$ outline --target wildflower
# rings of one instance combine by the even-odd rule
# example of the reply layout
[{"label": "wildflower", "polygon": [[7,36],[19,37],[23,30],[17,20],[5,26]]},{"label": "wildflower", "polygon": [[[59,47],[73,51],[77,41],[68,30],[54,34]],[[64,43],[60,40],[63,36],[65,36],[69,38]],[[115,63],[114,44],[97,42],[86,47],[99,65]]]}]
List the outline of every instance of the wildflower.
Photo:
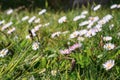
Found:
[{"label": "wildflower", "polygon": [[100,4],[98,5],[92,9],[95,11],[96,11],[102,6]]},{"label": "wildflower", "polygon": [[45,13],[46,11],[46,9],[43,9],[37,14],[41,15]]},{"label": "wildflower", "polygon": [[68,49],[64,49],[66,50],[60,50],[60,53],[63,54],[70,54],[72,52]]},{"label": "wildflower", "polygon": [[51,38],[55,38],[53,37],[58,36],[62,33],[59,31],[54,33],[51,35]]},{"label": "wildflower", "polygon": [[33,50],[35,50],[39,49],[39,44],[41,43],[37,42],[33,42],[32,47]]},{"label": "wildflower", "polygon": [[84,29],[79,31],[79,36],[81,36],[85,35],[88,31],[87,29]]},{"label": "wildflower", "polygon": [[88,13],[88,11],[84,11],[80,14],[83,15],[89,14]]},{"label": "wildflower", "polygon": [[28,35],[27,34],[26,39],[31,39],[30,35]]},{"label": "wildflower", "polygon": [[115,45],[111,43],[106,43],[103,47],[105,48],[103,49],[110,50],[111,50],[115,48]]},{"label": "wildflower", "polygon": [[74,50],[81,47],[83,45],[81,43],[77,43],[69,47],[70,52],[71,51],[75,51]]},{"label": "wildflower", "polygon": [[102,28],[101,29],[102,25],[98,24],[93,28],[95,31],[95,32],[99,32],[103,29]]},{"label": "wildflower", "polygon": [[78,36],[79,35],[79,31],[77,31],[73,32],[71,35],[70,33],[70,38],[74,38]]},{"label": "wildflower", "polygon": [[73,21],[78,21],[79,19],[83,19],[87,16],[83,15],[79,15],[81,16],[77,16],[73,18]]},{"label": "wildflower", "polygon": [[36,16],[31,17],[28,21],[28,23],[32,23],[36,18]]},{"label": "wildflower", "polygon": [[29,16],[26,16],[24,17],[20,20],[25,21],[30,18],[29,17]]},{"label": "wildflower", "polygon": [[34,32],[38,31],[41,26],[42,28],[42,25],[40,24],[34,27]]},{"label": "wildflower", "polygon": [[0,52],[0,57],[5,57],[3,56],[7,55],[8,51],[8,49],[2,49]]},{"label": "wildflower", "polygon": [[10,34],[16,30],[16,28],[14,27],[11,29],[6,33]]},{"label": "wildflower", "polygon": [[36,30],[34,29],[32,29],[31,32],[32,36],[36,36],[36,32],[35,34]]},{"label": "wildflower", "polygon": [[120,4],[118,4],[117,8],[120,8]]},{"label": "wildflower", "polygon": [[80,23],[79,26],[84,26],[90,23],[92,21],[88,20],[90,21],[85,21]]},{"label": "wildflower", "polygon": [[56,76],[57,71],[56,70],[52,70],[51,73],[51,75]]},{"label": "wildflower", "polygon": [[104,42],[105,41],[109,41],[112,40],[112,37],[110,36],[105,36],[107,37],[103,37]]},{"label": "wildflower", "polygon": [[91,29],[85,34],[85,37],[91,37],[96,35],[96,31],[93,29],[95,28]]},{"label": "wildflower", "polygon": [[40,22],[40,18],[37,19],[33,22],[38,23]]},{"label": "wildflower", "polygon": [[3,31],[7,28],[11,26],[11,25],[14,23],[10,22],[6,24],[0,29]]},{"label": "wildflower", "polygon": [[67,17],[65,16],[61,17],[58,21],[59,24],[60,22],[60,24],[64,22],[66,22]]},{"label": "wildflower", "polygon": [[110,8],[110,9],[114,9],[117,8],[117,4],[113,4]]},{"label": "wildflower", "polygon": [[103,67],[107,70],[111,69],[115,64],[115,61],[113,60],[109,60],[103,64]]},{"label": "wildflower", "polygon": [[0,25],[4,24],[5,22],[5,20],[1,20],[3,21],[0,21]]},{"label": "wildflower", "polygon": [[8,9],[10,10],[7,10],[6,14],[9,15],[13,13],[13,9]]}]

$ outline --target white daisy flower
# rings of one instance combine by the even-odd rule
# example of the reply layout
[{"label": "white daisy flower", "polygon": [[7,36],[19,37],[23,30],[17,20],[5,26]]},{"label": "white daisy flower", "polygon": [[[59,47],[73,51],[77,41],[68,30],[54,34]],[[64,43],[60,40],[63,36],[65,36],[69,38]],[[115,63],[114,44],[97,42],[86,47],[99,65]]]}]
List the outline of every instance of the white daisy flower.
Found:
[{"label": "white daisy flower", "polygon": [[85,37],[89,37],[89,38],[96,35],[96,31],[94,29],[90,29],[85,35]]},{"label": "white daisy flower", "polygon": [[45,9],[43,9],[37,14],[41,15],[45,13],[46,13],[47,10]]},{"label": "white daisy flower", "polygon": [[28,35],[27,34],[26,39],[31,39],[30,35]]},{"label": "white daisy flower", "polygon": [[117,4],[114,4],[110,6],[110,9],[114,9],[117,8]]},{"label": "white daisy flower", "polygon": [[111,43],[107,43],[102,47],[107,50],[111,50],[115,48],[115,45]]},{"label": "white daisy flower", "polygon": [[118,4],[117,8],[120,8],[120,4]]},{"label": "white daisy flower", "polygon": [[77,21],[81,19],[83,19],[87,16],[83,15],[80,15],[75,17],[74,16],[73,21]]},{"label": "white daisy flower", "polygon": [[38,31],[41,26],[42,28],[42,25],[40,24],[34,27],[34,32]]},{"label": "white daisy flower", "polygon": [[6,24],[0,29],[3,31],[7,28],[11,26],[11,25],[14,23],[10,22]]},{"label": "white daisy flower", "polygon": [[10,34],[16,30],[16,28],[14,27],[11,29],[6,33]]},{"label": "white daisy flower", "polygon": [[58,23],[60,23],[60,24],[64,22],[66,22],[67,17],[65,16],[61,17],[59,20],[58,18]]},{"label": "white daisy flower", "polygon": [[36,18],[36,16],[31,17],[28,21],[28,23],[32,23]]},{"label": "white daisy flower", "polygon": [[13,9],[8,9],[10,10],[7,10],[6,14],[9,15],[13,13]]},{"label": "white daisy flower", "polygon": [[80,23],[79,26],[84,26],[90,23],[92,21],[88,20],[90,21],[85,21]]},{"label": "white daisy flower", "polygon": [[36,23],[40,23],[40,18],[39,18],[34,21]]},{"label": "white daisy flower", "polygon": [[96,6],[92,9],[95,11],[98,11],[96,10],[100,9],[101,5],[100,4]]},{"label": "white daisy flower", "polygon": [[115,60],[109,60],[103,64],[103,67],[107,70],[111,69],[115,64]]},{"label": "white daisy flower", "polygon": [[70,33],[70,38],[74,38],[78,36],[79,35],[79,31],[77,31],[73,32],[71,35]]},{"label": "white daisy flower", "polygon": [[33,42],[32,47],[33,50],[38,50],[39,48],[39,44],[41,43],[37,42]]},{"label": "white daisy flower", "polygon": [[79,31],[79,36],[81,36],[85,35],[88,31],[87,29],[84,29]]},{"label": "white daisy flower", "polygon": [[53,38],[57,36],[58,38],[61,33],[60,31],[57,32],[53,33],[51,36],[51,38]]},{"label": "white daisy flower", "polygon": [[25,21],[29,19],[29,16],[25,16],[20,20]]},{"label": "white daisy flower", "polygon": [[84,11],[80,14],[83,15],[89,14],[88,13],[88,11]]},{"label": "white daisy flower", "polygon": [[112,40],[112,37],[110,36],[105,36],[107,37],[103,37],[104,42],[105,41],[109,41]]},{"label": "white daisy flower", "polygon": [[36,32],[35,34],[36,30],[34,29],[31,30],[32,36],[36,36]]},{"label": "white daisy flower", "polygon": [[2,49],[0,52],[0,57],[5,57],[3,56],[7,55],[8,51],[8,49]]}]

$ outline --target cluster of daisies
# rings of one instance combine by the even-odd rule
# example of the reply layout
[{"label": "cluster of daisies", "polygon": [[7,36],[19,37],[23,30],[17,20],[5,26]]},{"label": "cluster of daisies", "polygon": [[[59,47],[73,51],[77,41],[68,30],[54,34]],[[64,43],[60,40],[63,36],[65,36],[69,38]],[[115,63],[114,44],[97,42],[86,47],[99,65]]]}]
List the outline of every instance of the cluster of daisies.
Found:
[{"label": "cluster of daisies", "polygon": [[[80,43],[76,43],[71,46],[70,46],[67,48],[59,51],[59,53],[68,55],[69,54],[76,50],[77,48],[81,48],[82,46],[82,40],[83,42],[86,38],[90,38],[97,35],[97,33],[102,31],[102,29],[106,23],[107,24],[111,19],[112,21],[113,17],[111,14],[108,14],[106,15],[102,18],[100,20],[99,16],[91,16],[87,18],[88,19],[78,24],[79,27],[85,27],[85,29],[79,30],[77,30],[71,33],[67,30],[63,32],[64,31],[61,31],[55,32],[51,34],[51,38],[59,37],[61,35],[67,35],[65,34],[70,33],[69,35],[69,39],[77,38],[78,41],[80,41]],[[50,23],[49,22],[44,24],[41,24],[41,19],[36,16],[31,16],[33,17],[28,16],[24,16],[24,18],[23,16],[20,22],[28,22],[28,24],[33,24],[31,23],[37,24],[36,26],[31,29],[29,34],[27,36],[26,34],[26,39],[31,39],[31,36],[34,37],[38,34],[35,33],[40,30],[41,27],[46,27],[50,25]],[[16,28],[12,26],[13,24],[13,22],[11,22],[5,23],[5,20],[1,20],[3,21],[0,21],[0,26],[3,26],[0,28],[2,32],[3,31],[7,31],[7,34],[12,34],[15,30],[16,32]],[[106,50],[111,50],[115,48],[115,44],[108,42],[112,40],[112,37],[110,36],[106,36],[104,37],[103,38],[103,39],[105,42],[104,46],[102,47]],[[74,21],[72,22],[77,22],[77,21],[82,19],[86,19],[87,15],[90,12],[86,11],[84,11],[79,15],[75,16],[72,20]],[[103,67],[107,70],[111,69],[114,66],[115,62],[114,60],[109,60],[103,64]],[[58,19],[58,24],[62,24],[66,22],[67,22],[67,17],[65,16],[62,17]],[[38,50],[40,45],[40,43],[36,41],[34,43],[33,41],[32,48],[34,50]],[[8,49],[4,49],[0,50],[0,57],[4,57],[9,51]],[[100,4],[96,6],[91,9],[96,12],[98,10],[102,7],[101,6]],[[110,5],[110,9],[120,8],[120,4],[115,4],[111,6]],[[14,11],[15,10],[11,9],[6,12],[7,16],[8,15],[12,14]],[[39,15],[44,15],[42,14],[46,13],[46,9],[42,9],[38,14]],[[109,26],[110,30],[114,27],[114,24],[113,24]],[[52,71],[52,73],[57,73],[53,71]]]}]

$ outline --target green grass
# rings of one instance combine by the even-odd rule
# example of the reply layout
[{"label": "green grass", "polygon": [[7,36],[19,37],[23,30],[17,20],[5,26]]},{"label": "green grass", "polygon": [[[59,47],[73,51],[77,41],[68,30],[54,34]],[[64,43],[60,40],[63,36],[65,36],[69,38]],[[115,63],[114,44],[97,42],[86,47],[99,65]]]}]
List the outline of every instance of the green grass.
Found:
[{"label": "green grass", "polygon": [[[65,12],[52,12],[48,10],[47,11],[46,13],[42,15],[38,15],[39,10],[41,9],[36,9],[38,10],[31,12],[26,11],[28,10],[18,12],[14,12],[14,13],[10,15],[6,15],[4,11],[0,13],[0,20],[5,20],[5,23],[12,21],[13,25],[16,29],[16,31],[11,34],[7,34],[8,28],[4,31],[0,31],[0,50],[7,48],[9,51],[7,55],[3,58],[0,58],[0,79],[3,80],[28,80],[31,78],[31,80],[34,76],[35,80],[119,80],[120,78],[120,56],[119,58],[120,52],[120,41],[117,35],[118,32],[120,32],[120,16],[119,9],[109,10],[111,9],[105,9],[103,8],[95,12],[91,10],[86,8],[81,8],[83,9],[79,9]],[[84,38],[86,39],[82,42],[83,46],[79,49],[77,49],[70,54],[68,55],[61,55],[59,51],[61,49],[65,49],[69,47],[68,42],[70,42],[70,46],[79,41],[75,38],[76,39],[69,39],[69,35],[73,32],[77,30],[86,29],[85,25],[84,27],[79,27],[79,23],[85,20],[90,16],[99,16],[101,20],[103,16],[108,15],[106,14],[111,14],[114,18],[107,23],[108,24],[102,25],[104,26],[101,32],[97,33],[97,35],[90,38]],[[44,24],[49,22],[51,24],[47,27],[42,27],[36,32],[37,36],[30,40],[25,38],[29,33],[29,29],[30,30],[35,27],[33,26],[39,25],[34,23],[30,24],[27,21],[21,22],[22,17],[27,15],[31,17],[35,16],[41,19],[39,24]],[[103,48],[103,46],[100,46],[100,43],[105,45],[106,41],[101,43],[102,39],[101,35],[102,36],[110,36],[113,38],[110,42],[115,44],[115,49],[108,51]],[[108,60],[111,59],[115,60],[115,66],[111,69],[107,71],[103,68],[102,64]],[[74,22],[72,20],[75,16],[80,15],[80,13],[84,10],[86,10],[90,12],[87,14],[87,18]],[[51,38],[51,34],[58,31],[69,31],[69,33],[65,35],[60,35],[59,37]],[[39,49],[35,51],[33,50],[32,49],[32,43],[37,40],[40,44]],[[58,24],[58,19],[63,16],[67,16],[67,22],[62,24]],[[115,25],[112,30],[109,30],[109,25],[111,25],[111,23]],[[53,70],[57,71],[55,76],[51,74],[52,69]],[[97,58],[97,56],[101,54],[103,54],[102,58]],[[74,66],[72,66],[72,60],[75,60]],[[1,29],[2,25],[0,25]]]}]

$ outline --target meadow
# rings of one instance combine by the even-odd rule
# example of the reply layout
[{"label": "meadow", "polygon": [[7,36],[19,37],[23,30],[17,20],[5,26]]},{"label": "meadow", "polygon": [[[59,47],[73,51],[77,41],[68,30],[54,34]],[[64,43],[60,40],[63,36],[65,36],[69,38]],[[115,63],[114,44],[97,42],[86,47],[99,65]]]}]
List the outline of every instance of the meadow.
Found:
[{"label": "meadow", "polygon": [[120,80],[120,23],[120,4],[114,4],[107,8],[100,5],[95,5],[97,6],[87,8],[83,7],[79,9],[75,9],[66,11],[52,11],[48,9],[39,9],[39,8],[34,11],[23,10],[15,9],[9,9],[4,11],[0,11],[0,68],[0,80]]}]

